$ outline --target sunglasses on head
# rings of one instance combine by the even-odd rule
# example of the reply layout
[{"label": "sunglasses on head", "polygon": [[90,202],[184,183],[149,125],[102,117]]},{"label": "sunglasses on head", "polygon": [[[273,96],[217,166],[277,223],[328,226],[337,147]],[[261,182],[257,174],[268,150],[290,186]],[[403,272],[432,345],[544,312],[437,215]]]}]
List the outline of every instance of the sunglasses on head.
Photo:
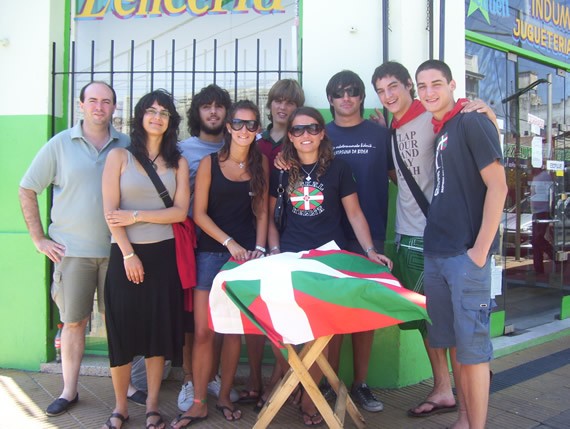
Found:
[{"label": "sunglasses on head", "polygon": [[256,120],[247,120],[237,119],[233,119],[229,122],[231,127],[234,131],[238,131],[240,130],[245,126],[248,131],[253,132],[257,131],[259,127],[259,122]]},{"label": "sunglasses on head", "polygon": [[331,94],[332,98],[337,99],[343,98],[345,94],[349,96],[350,97],[357,97],[361,95],[360,89],[356,87],[349,87],[344,89],[340,89],[336,91]]},{"label": "sunglasses on head", "polygon": [[303,135],[305,131],[312,135],[316,135],[320,133],[322,130],[322,126],[316,123],[311,123],[313,124],[303,125],[298,125],[292,126],[289,130],[290,133],[295,137],[299,137]]}]

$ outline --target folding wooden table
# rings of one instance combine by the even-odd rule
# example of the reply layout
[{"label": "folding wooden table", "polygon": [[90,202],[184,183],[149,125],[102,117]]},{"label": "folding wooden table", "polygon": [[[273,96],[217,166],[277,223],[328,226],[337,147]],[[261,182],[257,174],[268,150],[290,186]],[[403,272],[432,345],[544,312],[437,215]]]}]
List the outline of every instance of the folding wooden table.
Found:
[{"label": "folding wooden table", "polygon": [[[348,394],[346,386],[338,377],[322,352],[334,335],[327,335],[319,338],[304,345],[299,355],[293,346],[285,344],[288,355],[288,360],[290,368],[282,379],[275,387],[271,393],[269,398],[258,416],[254,429],[261,429],[266,428],[300,382],[306,392],[310,397],[330,429],[344,428],[346,410],[356,425],[360,429],[365,427],[365,421]],[[308,371],[315,362],[327,378],[331,386],[337,394],[337,400],[333,411],[325,399],[320,390]]]}]

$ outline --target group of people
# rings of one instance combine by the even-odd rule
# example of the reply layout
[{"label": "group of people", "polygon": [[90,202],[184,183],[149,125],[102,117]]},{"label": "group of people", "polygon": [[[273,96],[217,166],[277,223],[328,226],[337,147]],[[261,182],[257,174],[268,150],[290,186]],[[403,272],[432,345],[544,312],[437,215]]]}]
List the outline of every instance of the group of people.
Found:
[{"label": "group of people", "polygon": [[[357,74],[346,69],[332,76],[325,89],[333,119],[328,125],[319,111],[306,105],[302,88],[292,79],[279,80],[270,90],[267,103],[270,125],[262,132],[259,108],[248,99],[232,103],[226,90],[211,84],[194,96],[187,114],[190,138],[178,143],[179,117],[171,95],[159,89],[143,96],[135,106],[129,139],[109,125],[116,105],[116,93],[106,82],[90,82],[80,92],[80,106],[84,117],[76,126],[55,136],[41,149],[20,184],[20,201],[29,232],[38,250],[55,262],[52,295],[64,324],[62,339],[63,393],[47,409],[48,416],[60,415],[78,401],[77,382],[84,345],[84,334],[96,289],[99,297],[99,310],[105,314],[116,406],[103,428],[120,428],[128,419],[128,401],[142,394],[130,385],[133,358],[145,356],[147,393],[144,397],[147,429],[167,427],[158,409],[158,397],[166,359],[183,367],[185,376],[177,402],[182,413],[169,426],[180,429],[208,418],[207,394],[218,396],[216,407],[228,421],[240,420],[242,413],[236,404],[252,402],[261,410],[272,388],[288,367],[278,351],[270,384],[264,388],[260,371],[265,338],[246,335],[250,373],[245,389],[238,393],[232,387],[241,348],[240,335],[218,335],[208,328],[208,298],[214,277],[231,257],[241,262],[274,254],[316,248],[332,240],[343,250],[352,251],[390,268],[405,287],[426,294],[431,324],[416,322],[401,325],[401,329],[420,330],[434,374],[434,388],[423,402],[407,412],[412,418],[459,410],[454,428],[484,428],[487,412],[492,348],[489,336],[490,296],[490,262],[507,189],[494,113],[483,102],[454,99],[455,82],[447,65],[435,59],[424,62],[416,72],[419,101],[408,69],[396,62],[386,62],[373,72],[372,85],[385,109],[392,114],[391,128],[383,127],[381,114],[364,120],[365,84]],[[183,221],[190,214],[198,229],[192,312],[182,306],[185,300],[178,275],[172,224]],[[356,404],[370,412],[382,411],[383,405],[366,384],[374,331],[352,333],[354,377],[350,393]],[[399,186],[396,204],[396,251],[394,263],[383,255],[387,221],[389,179]],[[45,236],[39,214],[37,195],[53,184],[52,222]],[[305,426],[322,425],[323,419],[307,394],[297,396]],[[338,372],[342,339],[337,335],[329,345],[328,360]],[[284,224],[278,229],[273,216],[280,188],[285,189]],[[448,349],[458,397],[453,395],[448,367]],[[320,388],[328,399],[336,394],[324,379]],[[317,382],[323,377],[315,365],[310,372]],[[169,199],[161,192],[155,181],[162,182]]]}]

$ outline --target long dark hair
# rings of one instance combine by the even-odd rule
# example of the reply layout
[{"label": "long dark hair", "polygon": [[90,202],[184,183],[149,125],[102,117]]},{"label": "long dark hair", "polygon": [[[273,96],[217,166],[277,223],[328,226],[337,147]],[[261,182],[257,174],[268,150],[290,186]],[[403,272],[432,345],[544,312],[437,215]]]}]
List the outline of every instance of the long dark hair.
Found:
[{"label": "long dark hair", "polygon": [[146,110],[156,102],[170,113],[168,127],[163,136],[160,148],[160,153],[165,161],[166,165],[170,168],[177,168],[181,153],[178,148],[177,144],[178,140],[178,128],[181,120],[180,116],[176,110],[173,98],[166,90],[160,89],[151,92],[145,95],[139,100],[134,109],[134,116],[131,122],[131,130],[130,135],[131,141],[131,145],[134,149],[135,153],[139,153],[147,157],[149,154],[146,146],[147,134],[143,126],[143,120]]},{"label": "long dark hair", "polygon": [[[246,164],[247,171],[251,177],[250,182],[250,190],[253,195],[252,206],[255,215],[256,209],[261,202],[268,185],[264,174],[262,156],[254,137],[254,141],[250,144],[247,157]],[[254,113],[256,120],[260,123],[260,113],[256,104],[249,100],[240,100],[231,106],[226,117],[226,123],[230,123],[235,117],[238,110],[248,110]],[[231,138],[231,134],[224,127],[224,143],[219,152],[219,160],[224,161],[228,159],[230,154]]]},{"label": "long dark hair", "polygon": [[208,104],[215,103],[218,105],[225,107],[226,112],[231,108],[231,99],[228,91],[215,84],[210,84],[199,92],[193,97],[189,108],[187,112],[188,129],[191,136],[199,136],[201,129],[200,111],[199,110],[201,106]]},{"label": "long dark hair", "polygon": [[[289,137],[289,133],[287,133],[284,138],[282,153],[284,161],[290,164],[289,174],[288,193],[292,192],[302,181],[301,164],[297,151]],[[329,166],[334,156],[332,147],[332,143],[325,132],[324,136],[319,146],[316,173],[317,179],[325,173]],[[325,122],[323,117],[317,109],[310,107],[304,106],[296,109],[289,118],[287,126],[288,131],[291,127],[293,122],[296,117],[302,115],[308,116],[312,118],[325,130]]]}]

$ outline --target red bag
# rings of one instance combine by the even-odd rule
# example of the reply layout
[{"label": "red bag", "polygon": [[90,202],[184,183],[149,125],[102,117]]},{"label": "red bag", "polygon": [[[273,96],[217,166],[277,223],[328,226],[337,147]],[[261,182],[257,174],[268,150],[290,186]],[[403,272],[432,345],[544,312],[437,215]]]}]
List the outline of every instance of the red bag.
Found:
[{"label": "red bag", "polygon": [[196,267],[195,254],[194,250],[196,246],[196,240],[195,225],[193,221],[190,217],[186,217],[185,221],[172,224],[174,234],[177,265],[180,279],[184,293],[184,311],[192,311],[193,306],[192,295],[192,288],[196,286]]}]

